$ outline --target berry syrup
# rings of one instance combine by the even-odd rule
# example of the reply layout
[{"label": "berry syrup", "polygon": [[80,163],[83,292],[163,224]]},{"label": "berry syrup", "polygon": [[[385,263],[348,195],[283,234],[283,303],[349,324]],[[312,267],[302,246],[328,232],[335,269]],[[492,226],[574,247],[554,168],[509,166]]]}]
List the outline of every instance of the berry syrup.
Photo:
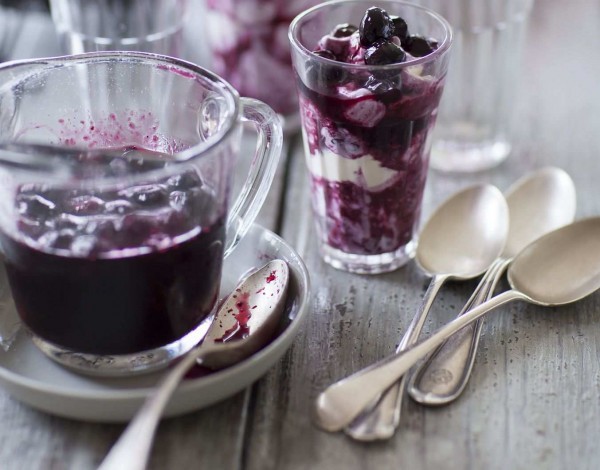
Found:
[{"label": "berry syrup", "polygon": [[[311,180],[312,201],[320,233],[327,245],[347,253],[369,255],[389,253],[401,248],[412,240],[418,223],[428,167],[429,143],[428,134],[434,124],[443,88],[443,78],[434,79],[435,71],[429,70],[430,64],[382,70],[364,68],[355,70],[321,61],[316,61],[308,67],[305,80],[298,80],[301,114]],[[400,63],[432,53],[437,47],[437,41],[409,34],[407,24],[400,17],[390,17],[384,10],[374,7],[367,10],[359,26],[341,24],[320,40],[314,53],[323,58],[347,64],[376,66]]]},{"label": "berry syrup", "polygon": [[[0,233],[0,241],[5,253],[7,270],[13,296],[22,320],[34,334],[56,345],[79,352],[104,355],[129,354],[160,347],[180,339],[199,325],[209,315],[217,299],[221,271],[225,231],[219,205],[205,189],[195,172],[188,172],[120,190],[97,191],[53,188],[43,185],[21,185],[16,194],[17,228],[15,233]],[[140,162],[115,157],[111,162],[92,162],[91,167],[103,167],[108,173],[121,174],[140,169]],[[145,167],[165,165],[153,158]],[[123,156],[131,152],[130,148],[123,150]]]}]

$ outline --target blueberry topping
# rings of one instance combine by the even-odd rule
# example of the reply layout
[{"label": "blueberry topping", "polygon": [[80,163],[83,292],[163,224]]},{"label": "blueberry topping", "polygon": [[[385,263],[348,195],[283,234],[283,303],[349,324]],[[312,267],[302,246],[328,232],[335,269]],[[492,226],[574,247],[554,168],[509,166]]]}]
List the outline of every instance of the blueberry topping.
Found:
[{"label": "blueberry topping", "polygon": [[408,36],[408,27],[406,21],[402,18],[394,15],[391,19],[394,28],[393,31],[393,35],[398,37],[401,41],[405,41]]},{"label": "blueberry topping", "polygon": [[401,75],[399,72],[396,77],[382,78],[370,76],[363,86],[374,94],[380,94],[387,93],[393,91],[397,91],[401,89]]},{"label": "blueberry topping", "polygon": [[405,60],[406,54],[402,48],[391,42],[381,42],[383,43],[378,43],[369,48],[365,53],[364,60],[367,65],[384,65],[401,62]]},{"label": "blueberry topping", "polygon": [[336,26],[334,29],[331,34],[333,37],[338,38],[343,38],[351,36],[351,35],[359,29],[355,26],[347,23]]},{"label": "blueberry topping", "polygon": [[[309,81],[317,88],[338,85],[344,82],[347,78],[347,74],[343,68],[338,66],[319,63],[315,62],[310,67],[308,74]],[[328,50],[320,50],[313,53],[320,57],[332,60],[337,60],[337,59],[334,53]]]},{"label": "blueberry topping", "polygon": [[317,50],[319,51],[315,51],[314,54],[320,57],[321,57],[332,60],[336,60],[336,56],[331,51],[327,50]]},{"label": "blueberry topping", "polygon": [[438,41],[431,39],[427,39],[421,36],[417,35],[409,35],[406,39],[402,41],[402,45],[405,50],[415,57],[422,57],[427,55],[431,53],[436,50],[438,46]]},{"label": "blueberry topping", "polygon": [[369,47],[378,41],[389,39],[394,33],[394,25],[386,11],[376,7],[372,7],[367,9],[364,16],[361,21],[359,30],[360,36],[360,41],[363,46]]}]

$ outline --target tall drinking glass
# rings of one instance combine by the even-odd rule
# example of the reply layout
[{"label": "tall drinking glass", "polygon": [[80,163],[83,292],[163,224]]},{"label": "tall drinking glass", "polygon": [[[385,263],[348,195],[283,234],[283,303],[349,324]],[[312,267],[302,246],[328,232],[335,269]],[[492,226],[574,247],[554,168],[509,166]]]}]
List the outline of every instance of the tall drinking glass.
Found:
[{"label": "tall drinking glass", "polygon": [[432,168],[449,172],[473,172],[495,167],[506,159],[514,146],[515,126],[514,114],[519,104],[518,100],[520,84],[524,81],[522,75],[522,56],[525,45],[528,21],[534,0],[421,0],[421,4],[435,9],[445,16],[452,25],[455,35],[452,58],[444,95],[440,104],[438,119],[434,133],[431,163]]},{"label": "tall drinking glass", "polygon": [[353,54],[360,59],[366,50],[358,42],[358,30],[335,26],[348,23],[358,26],[366,10],[373,5],[370,1],[341,0],[322,4],[303,13],[294,20],[290,28],[293,62],[297,76],[306,160],[310,176],[312,204],[321,251],[325,261],[337,268],[360,273],[377,273],[393,270],[406,263],[414,253],[423,194],[426,181],[431,143],[430,132],[434,125],[439,101],[443,90],[452,36],[448,22],[432,11],[402,1],[382,1],[377,4],[391,15],[397,15],[405,20],[411,33],[435,40],[436,47],[428,54],[388,65],[367,65],[359,60],[349,63],[332,60],[332,56]]},{"label": "tall drinking glass", "polygon": [[[117,375],[151,370],[169,363],[199,342],[217,300],[223,260],[249,228],[268,192],[281,149],[282,133],[277,115],[261,102],[240,97],[230,85],[216,75],[193,64],[154,54],[114,52],[6,63],[0,69],[0,241],[12,294],[20,316],[40,350],[62,364],[90,374]],[[230,211],[229,199],[234,163],[239,150],[242,120],[255,123],[260,134],[259,145],[244,187]]]}]

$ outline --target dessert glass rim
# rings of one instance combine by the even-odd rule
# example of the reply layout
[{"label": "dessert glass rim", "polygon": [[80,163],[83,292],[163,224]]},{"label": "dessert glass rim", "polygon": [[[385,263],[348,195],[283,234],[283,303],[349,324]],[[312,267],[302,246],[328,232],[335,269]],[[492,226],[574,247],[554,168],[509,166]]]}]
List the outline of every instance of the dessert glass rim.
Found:
[{"label": "dessert glass rim", "polygon": [[310,15],[320,10],[337,5],[343,4],[360,3],[370,3],[363,0],[331,0],[312,7],[297,15],[292,21],[288,30],[288,37],[291,43],[306,57],[327,64],[335,64],[340,67],[355,70],[388,70],[413,66],[429,62],[446,53],[450,47],[453,37],[453,32],[451,26],[445,18],[436,12],[430,9],[410,2],[399,0],[381,0],[380,3],[395,4],[421,11],[435,19],[441,24],[445,32],[445,36],[441,41],[438,47],[432,53],[406,61],[383,65],[353,64],[334,60],[319,56],[306,47],[302,43],[298,37],[298,30],[304,20]]},{"label": "dessert glass rim", "polygon": [[[190,163],[209,156],[214,149],[225,143],[235,130],[238,119],[241,115],[241,99],[236,89],[224,79],[212,71],[188,61],[160,54],[130,51],[103,51],[101,52],[89,52],[72,55],[18,60],[10,61],[0,64],[0,74],[9,71],[31,68],[27,76],[14,75],[0,85],[0,90],[13,87],[15,82],[40,77],[40,73],[60,68],[107,63],[119,63],[144,64],[175,73],[183,78],[191,79],[198,82],[200,78],[206,79],[227,103],[228,113],[224,115],[222,127],[205,141],[200,141],[183,150],[172,153],[173,160],[169,160],[170,165],[161,168],[140,172],[139,177],[144,179],[158,175],[165,175],[178,172],[179,164]],[[37,159],[46,164],[39,167],[19,168],[19,172],[33,173],[44,173],[45,178],[61,180],[68,177],[59,171],[48,173],[44,168],[49,166],[42,158],[31,155],[32,161]],[[56,145],[57,149],[95,153],[110,150],[118,150],[109,147],[105,148],[90,149],[79,146],[64,146]],[[123,180],[124,176],[109,176],[93,175],[92,182],[112,182]],[[129,181],[135,180],[135,176],[128,174],[125,178]],[[32,67],[40,66],[44,69],[37,71]],[[61,165],[57,163],[55,167],[59,170]]]}]

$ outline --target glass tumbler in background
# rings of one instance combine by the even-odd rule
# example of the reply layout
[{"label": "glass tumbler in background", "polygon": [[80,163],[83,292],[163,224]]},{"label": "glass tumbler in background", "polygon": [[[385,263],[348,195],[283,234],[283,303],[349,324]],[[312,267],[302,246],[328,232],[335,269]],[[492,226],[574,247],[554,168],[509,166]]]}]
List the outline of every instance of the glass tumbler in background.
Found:
[{"label": "glass tumbler in background", "polygon": [[[339,26],[348,23],[358,26],[372,1],[342,0],[319,5],[299,15],[290,26],[293,63],[297,76],[306,160],[310,176],[312,206],[322,255],[325,261],[339,269],[360,273],[379,273],[393,270],[403,265],[413,256],[416,245],[416,237],[428,167],[431,140],[430,132],[434,125],[448,64],[452,35],[449,25],[441,16],[428,9],[399,1],[381,1],[377,4],[391,15],[400,16],[407,22],[409,32],[437,40],[436,49],[406,61],[380,66],[339,62],[340,56],[362,57],[366,48],[360,45],[357,31]],[[327,52],[314,53],[316,47]]]},{"label": "glass tumbler in background", "polygon": [[183,33],[187,10],[188,0],[50,0],[51,13],[64,52],[68,54],[76,54],[85,52],[119,50],[151,52],[181,58],[184,52]]},{"label": "glass tumbler in background", "polygon": [[258,99],[268,104],[277,112],[286,118],[284,127],[291,131],[299,128],[298,109],[298,102],[291,63],[289,41],[287,35],[290,22],[298,13],[318,3],[318,0],[206,0],[205,28],[211,54],[211,68],[231,83],[242,95]]},{"label": "glass tumbler in background", "polygon": [[452,26],[455,36],[450,68],[434,134],[431,162],[432,168],[450,172],[472,172],[492,168],[506,159],[512,150],[515,124],[513,117],[517,102],[522,70],[521,63],[528,21],[534,0],[421,0],[421,4],[433,9],[446,17]]}]

